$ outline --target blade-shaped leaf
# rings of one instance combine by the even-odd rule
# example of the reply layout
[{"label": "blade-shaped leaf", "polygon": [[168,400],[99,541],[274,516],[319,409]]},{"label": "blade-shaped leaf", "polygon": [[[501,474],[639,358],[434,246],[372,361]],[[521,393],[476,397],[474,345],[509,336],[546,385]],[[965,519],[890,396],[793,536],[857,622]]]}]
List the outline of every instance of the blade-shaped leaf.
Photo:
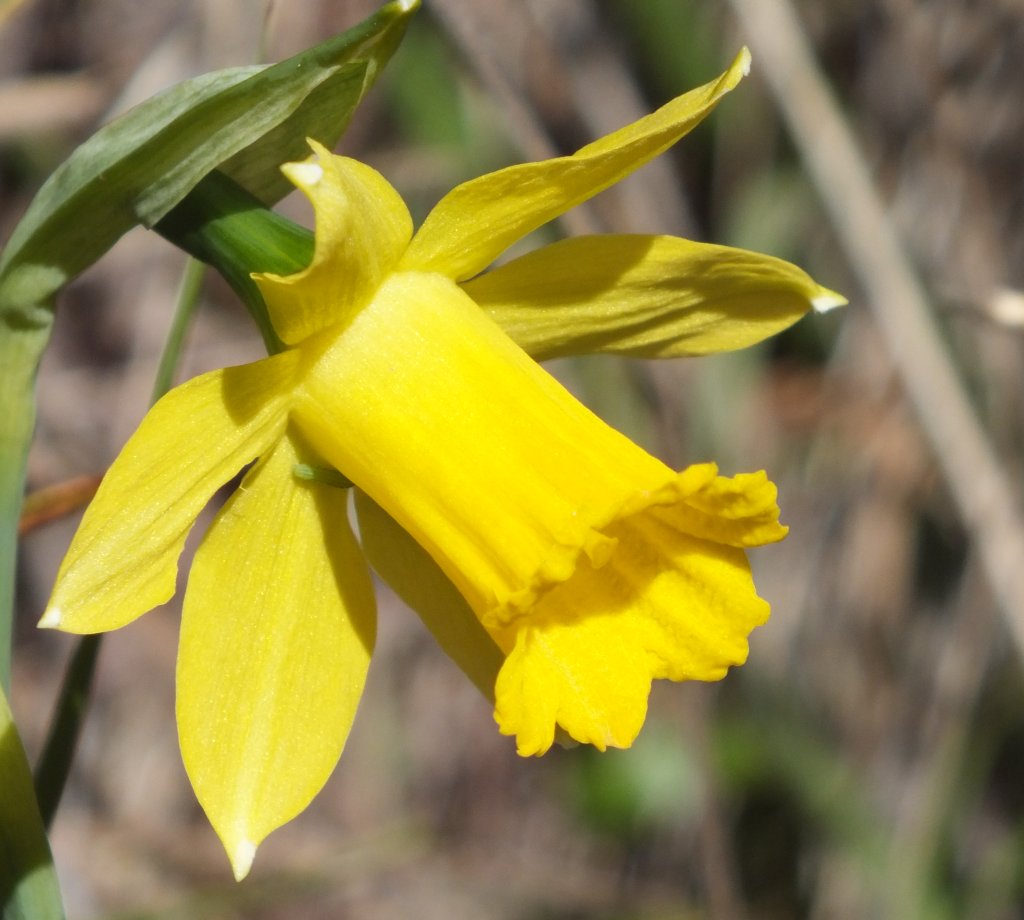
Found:
[{"label": "blade-shaped leaf", "polygon": [[18,524],[22,501],[25,459],[34,424],[34,380],[39,357],[48,337],[49,323],[11,327],[0,320],[0,691],[9,689],[10,643]]},{"label": "blade-shaped leaf", "polygon": [[219,165],[264,201],[274,201],[290,188],[278,175],[278,166],[287,159],[304,156],[306,135],[333,147],[356,105],[396,46],[413,4],[394,0],[361,25],[281,63],[263,68],[238,68],[197,77],[148,100],[105,127],[80,146],[43,186],[0,257],[0,314],[45,303],[64,282],[96,260],[121,235],[136,224],[151,226],[178,202],[207,174]]}]

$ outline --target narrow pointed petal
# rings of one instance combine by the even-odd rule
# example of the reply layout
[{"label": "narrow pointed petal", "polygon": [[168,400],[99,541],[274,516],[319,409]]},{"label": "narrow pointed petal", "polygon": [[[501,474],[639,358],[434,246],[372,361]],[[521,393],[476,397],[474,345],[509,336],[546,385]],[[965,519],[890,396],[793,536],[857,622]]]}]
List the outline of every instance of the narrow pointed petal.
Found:
[{"label": "narrow pointed petal", "polygon": [[252,469],[206,535],[193,564],[183,613],[177,674],[177,713],[183,761],[199,800],[225,846],[238,879],[246,875],[257,847],[266,835],[301,812],[323,786],[341,755],[363,687],[375,634],[375,608],[369,572],[347,521],[346,491],[293,476],[298,457],[287,437]]},{"label": "narrow pointed petal", "polygon": [[395,266],[412,237],[412,221],[404,202],[390,184],[371,167],[348,158],[333,155],[315,141],[309,141],[316,154],[306,162],[287,164],[282,168],[286,175],[309,198],[315,213],[317,231],[312,263],[302,272],[287,276],[268,274],[253,275],[266,301],[275,329],[284,343],[294,344],[316,332],[345,320],[369,298],[387,272]]},{"label": "narrow pointed petal", "polygon": [[667,236],[611,235],[573,238],[549,245],[464,283],[462,287],[525,350],[538,360],[573,354],[603,352],[650,358],[697,355],[744,348],[779,332],[809,312],[843,304],[846,299],[821,286],[799,268],[780,259],[758,253]]},{"label": "narrow pointed petal", "polygon": [[256,363],[207,373],[171,391],[151,409],[106,474],[81,523],[57,575],[54,592],[40,625],[83,634],[117,629],[170,598],[175,590],[177,561],[192,523],[217,489],[275,442],[284,430],[297,356],[288,352]]},{"label": "narrow pointed petal", "polygon": [[401,265],[404,269],[439,272],[459,282],[474,276],[492,263],[510,245],[542,225],[617,182],[673,145],[709,114],[720,99],[736,85],[749,68],[750,54],[744,49],[721,77],[672,101],[655,112],[584,147],[571,156],[513,166],[464,183],[447,194],[430,213],[410,245]]},{"label": "narrow pointed petal", "polygon": [[444,651],[490,701],[494,702],[495,682],[505,657],[453,584],[424,550],[378,505],[361,491],[356,490],[355,500],[362,546],[375,571],[422,620]]}]

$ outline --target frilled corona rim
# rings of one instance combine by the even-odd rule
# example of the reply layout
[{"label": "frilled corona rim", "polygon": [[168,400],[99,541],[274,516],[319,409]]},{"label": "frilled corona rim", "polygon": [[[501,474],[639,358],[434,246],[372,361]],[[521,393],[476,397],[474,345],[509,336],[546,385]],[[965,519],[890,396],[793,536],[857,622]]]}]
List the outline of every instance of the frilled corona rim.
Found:
[{"label": "frilled corona rim", "polygon": [[[527,615],[548,592],[571,579],[585,556],[593,568],[600,569],[612,558],[619,541],[605,532],[616,523],[641,514],[654,507],[665,507],[685,503],[718,478],[718,465],[710,462],[693,465],[671,476],[662,486],[652,489],[639,490],[599,514],[576,531],[577,538],[556,542],[529,582],[519,590],[507,594],[481,616],[482,625],[492,630],[503,629],[519,618]],[[776,502],[777,490],[764,471],[743,475],[747,492],[764,491],[759,503],[764,509],[759,522],[762,526],[774,524],[774,532],[755,542],[771,542],[782,538],[789,529],[777,523],[779,512]]]}]

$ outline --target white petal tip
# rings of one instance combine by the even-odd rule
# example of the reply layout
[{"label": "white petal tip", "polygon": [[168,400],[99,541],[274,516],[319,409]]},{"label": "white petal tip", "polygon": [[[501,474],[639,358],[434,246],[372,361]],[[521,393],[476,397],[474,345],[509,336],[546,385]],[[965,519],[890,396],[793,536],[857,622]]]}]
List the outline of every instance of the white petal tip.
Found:
[{"label": "white petal tip", "polygon": [[287,163],[282,169],[290,180],[297,186],[301,188],[307,188],[317,185],[323,178],[323,168],[316,162]]},{"label": "white petal tip", "polygon": [[233,854],[231,854],[231,861],[234,877],[237,882],[244,880],[249,873],[254,859],[257,848],[255,844],[247,840],[242,840],[235,848]]},{"label": "white petal tip", "polygon": [[39,621],[38,628],[49,629],[59,628],[62,620],[62,613],[58,607],[50,607],[45,612]]},{"label": "white petal tip", "polygon": [[847,304],[848,300],[840,294],[828,290],[824,290],[819,294],[811,298],[811,303],[815,312],[820,313],[825,313],[836,308]]},{"label": "white petal tip", "polygon": [[420,0],[397,0],[397,6],[400,12],[410,12],[417,8],[420,4]]},{"label": "white petal tip", "polygon": [[752,56],[748,48],[743,47],[740,53],[740,64],[742,71],[744,77],[749,76],[751,69]]}]

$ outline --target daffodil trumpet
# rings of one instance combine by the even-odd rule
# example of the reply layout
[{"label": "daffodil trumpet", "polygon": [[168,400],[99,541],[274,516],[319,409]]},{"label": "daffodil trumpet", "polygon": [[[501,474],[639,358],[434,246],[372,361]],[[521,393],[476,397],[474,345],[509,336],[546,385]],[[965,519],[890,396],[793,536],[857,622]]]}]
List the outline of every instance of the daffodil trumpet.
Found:
[{"label": "daffodil trumpet", "polygon": [[[442,199],[415,234],[403,200],[376,170],[313,145],[312,158],[282,168],[315,209],[316,235],[313,261],[296,275],[254,275],[284,350],[259,362],[207,373],[173,390],[150,411],[109,471],[64,560],[43,625],[84,633],[116,629],[171,597],[184,538],[214,492],[250,463],[241,486],[219,512],[196,553],[185,593],[177,675],[177,716],[183,757],[191,782],[241,879],[263,837],[307,807],[340,757],[356,709],[373,646],[375,610],[367,560],[411,603],[456,662],[494,702],[496,721],[524,755],[546,752],[558,731],[599,748],[629,746],[643,723],[652,678],[715,680],[746,659],[748,633],[769,615],[755,590],[744,549],[781,539],[775,488],[762,472],[723,478],[710,462],[675,472],[602,422],[541,368],[516,341],[532,340],[532,352],[566,353],[589,338],[603,348],[669,355],[736,348],[775,332],[810,310],[843,302],[793,266],[768,257],[662,237],[598,237],[567,241],[485,272],[508,245],[662,153],[699,122],[747,71],[745,51],[721,77],[568,157],[516,166],[462,184]],[[360,539],[349,524],[345,481],[355,485]],[[575,317],[570,335],[544,312]],[[498,323],[517,327],[515,341]]]}]

